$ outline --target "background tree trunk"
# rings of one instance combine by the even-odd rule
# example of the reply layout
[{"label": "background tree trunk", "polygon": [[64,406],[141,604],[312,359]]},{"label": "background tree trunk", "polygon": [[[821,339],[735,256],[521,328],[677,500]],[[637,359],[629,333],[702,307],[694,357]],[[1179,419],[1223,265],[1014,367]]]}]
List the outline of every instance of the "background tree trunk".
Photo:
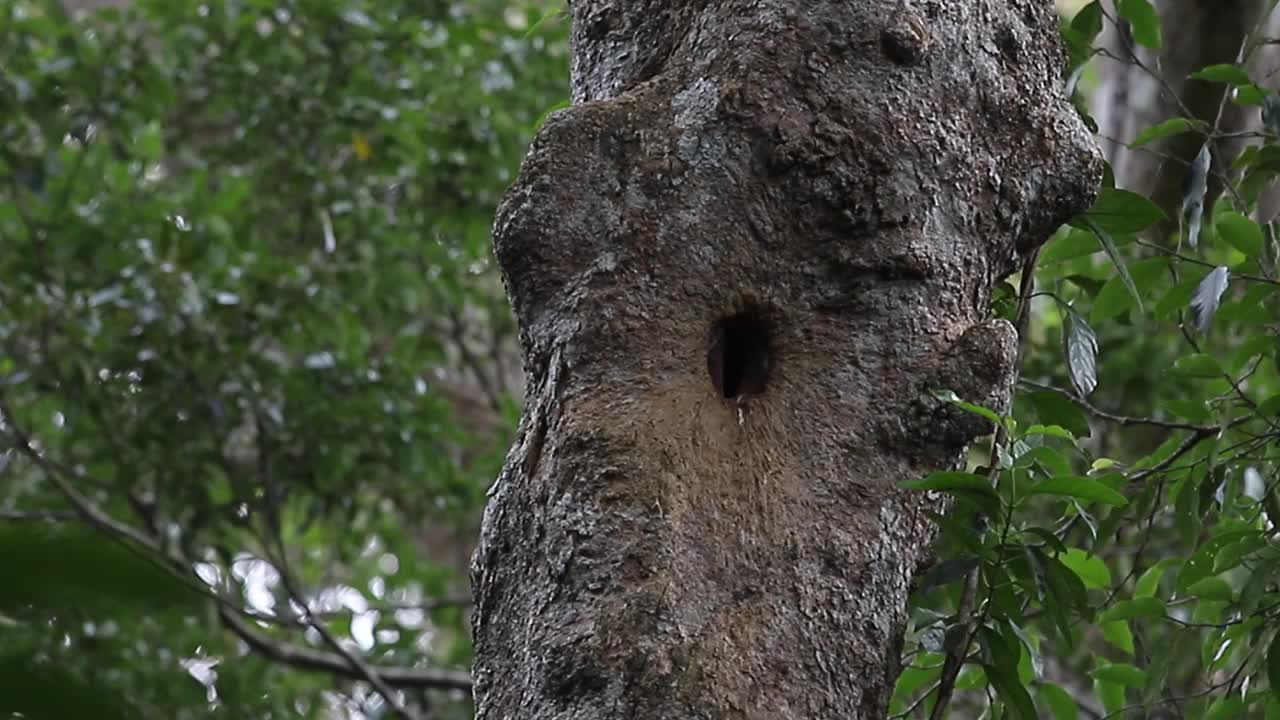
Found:
[{"label": "background tree trunk", "polygon": [[[1258,109],[1222,101],[1226,85],[1186,77],[1209,65],[1238,63],[1244,40],[1260,27],[1269,36],[1280,30],[1280,17],[1270,14],[1271,0],[1187,0],[1158,3],[1163,42],[1160,51],[1143,48],[1114,23],[1106,21],[1100,43],[1110,55],[1099,59],[1100,81],[1090,104],[1119,186],[1151,196],[1171,218],[1176,218],[1181,195],[1181,182],[1205,138],[1198,133],[1185,133],[1132,151],[1126,146],[1146,128],[1174,117],[1193,117],[1227,134],[1261,127]],[[1280,63],[1280,56],[1271,45],[1255,49],[1248,65],[1253,78],[1268,88]],[[1242,150],[1245,139],[1219,139],[1215,144],[1215,167],[1224,167]],[[1216,197],[1221,187],[1220,181],[1212,177],[1209,197]],[[1275,198],[1270,199],[1263,213],[1268,219],[1274,214]],[[1108,7],[1108,13],[1115,19],[1114,8]]]},{"label": "background tree trunk", "polygon": [[1101,174],[1100,156],[1061,92],[1063,63],[1052,4],[1044,0],[669,2],[665,0],[574,0],[573,106],[550,117],[497,215],[494,245],[521,328],[527,378],[525,412],[518,437],[492,494],[474,563],[477,709],[479,718],[882,718],[896,675],[908,587],[934,535],[925,511],[941,509],[939,498],[897,490],[896,482],[960,463],[966,443],[989,428],[932,400],[929,389],[947,386],[968,399],[1000,407],[1010,395],[1017,338],[1009,323],[987,319],[990,288],[1059,224],[1089,205]]}]

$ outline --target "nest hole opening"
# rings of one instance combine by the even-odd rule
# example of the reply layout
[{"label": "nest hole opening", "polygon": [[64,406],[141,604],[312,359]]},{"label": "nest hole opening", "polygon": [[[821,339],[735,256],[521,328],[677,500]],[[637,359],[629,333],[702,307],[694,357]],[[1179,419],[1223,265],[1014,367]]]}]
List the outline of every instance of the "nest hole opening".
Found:
[{"label": "nest hole opening", "polygon": [[758,311],[748,310],[720,319],[712,328],[708,353],[708,369],[712,383],[716,391],[722,398],[731,399],[763,393],[768,379],[771,362],[771,344],[768,324]]}]

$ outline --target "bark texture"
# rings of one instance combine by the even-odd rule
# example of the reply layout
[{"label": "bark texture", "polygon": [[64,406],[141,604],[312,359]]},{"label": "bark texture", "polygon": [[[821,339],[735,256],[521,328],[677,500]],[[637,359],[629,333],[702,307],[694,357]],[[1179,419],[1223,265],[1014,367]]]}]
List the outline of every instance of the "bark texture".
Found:
[{"label": "bark texture", "polygon": [[473,566],[478,719],[882,718],[896,675],[909,584],[934,535],[924,510],[941,508],[941,499],[895,489],[896,482],[957,463],[983,423],[939,405],[927,391],[945,386],[974,401],[1002,407],[1010,396],[1017,337],[1009,323],[987,319],[990,288],[1058,225],[1090,204],[1101,175],[1100,155],[1061,92],[1063,63],[1052,5],[1046,0],[702,0],[573,0],[573,105],[548,119],[497,214],[494,243],[520,327],[527,375],[525,414],[504,471],[493,488]]}]

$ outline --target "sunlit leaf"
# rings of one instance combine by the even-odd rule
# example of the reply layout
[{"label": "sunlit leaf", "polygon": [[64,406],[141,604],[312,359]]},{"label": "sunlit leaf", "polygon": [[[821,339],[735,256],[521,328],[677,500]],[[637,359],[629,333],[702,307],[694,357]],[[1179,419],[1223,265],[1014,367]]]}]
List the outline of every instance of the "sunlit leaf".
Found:
[{"label": "sunlit leaf", "polygon": [[1108,622],[1146,617],[1156,618],[1163,617],[1167,614],[1165,604],[1156,598],[1152,597],[1136,597],[1130,600],[1121,601],[1102,612],[1098,618],[1098,622]]},{"label": "sunlit leaf", "polygon": [[1090,672],[1091,676],[1097,679],[1112,683],[1133,687],[1142,687],[1146,682],[1146,673],[1132,665],[1124,663],[1102,664]]},{"label": "sunlit leaf", "polygon": [[1263,232],[1256,222],[1239,213],[1229,211],[1217,213],[1214,219],[1217,235],[1248,257],[1255,258],[1261,254],[1264,244]]},{"label": "sunlit leaf", "polygon": [[1130,143],[1130,147],[1136,148],[1157,140],[1178,135],[1190,131],[1194,125],[1189,119],[1180,117],[1166,120],[1148,128],[1142,132]]},{"label": "sunlit leaf", "polygon": [[1052,714],[1053,720],[1079,720],[1079,711],[1076,702],[1070,693],[1053,683],[1038,683],[1037,692],[1044,704],[1048,706]]},{"label": "sunlit leaf", "polygon": [[1230,64],[1217,64],[1208,66],[1189,75],[1190,78],[1238,85],[1246,85],[1252,82],[1247,72],[1239,66]]},{"label": "sunlit leaf", "polygon": [[1161,43],[1160,16],[1148,0],[1118,0],[1117,9],[1120,16],[1129,21],[1131,30],[1135,41],[1144,46],[1153,49],[1160,49]]},{"label": "sunlit leaf", "polygon": [[1111,574],[1105,562],[1100,558],[1077,548],[1072,548],[1058,558],[1079,576],[1087,587],[1098,589],[1108,587],[1111,582]]},{"label": "sunlit leaf", "polygon": [[1101,624],[1104,638],[1108,643],[1129,655],[1134,655],[1134,639],[1127,621],[1118,620]]},{"label": "sunlit leaf", "polygon": [[1135,597],[1151,597],[1155,595],[1159,584],[1168,566],[1175,561],[1169,560],[1162,560],[1146,570],[1139,578],[1135,585],[1134,594]]},{"label": "sunlit leaf", "polygon": [[1188,593],[1206,600],[1213,600],[1229,602],[1233,599],[1233,592],[1229,583],[1221,577],[1215,576],[1210,576],[1197,581],[1187,588]]},{"label": "sunlit leaf", "polygon": [[1111,188],[1102,190],[1093,206],[1083,216],[1072,222],[1075,226],[1102,234],[1134,233],[1144,230],[1167,217],[1161,208],[1143,195],[1130,191]]}]

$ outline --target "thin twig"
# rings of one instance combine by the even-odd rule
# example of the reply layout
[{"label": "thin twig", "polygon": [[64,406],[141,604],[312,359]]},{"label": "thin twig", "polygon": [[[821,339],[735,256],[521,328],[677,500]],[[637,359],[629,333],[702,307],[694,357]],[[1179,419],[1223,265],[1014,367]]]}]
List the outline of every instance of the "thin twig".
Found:
[{"label": "thin twig", "polygon": [[282,583],[289,594],[304,610],[303,620],[320,635],[322,639],[356,671],[362,679],[371,685],[397,714],[406,720],[417,720],[416,716],[400,699],[394,690],[380,674],[357,653],[350,650],[328,627],[325,623],[313,614],[310,603],[298,585],[288,565],[282,539],[277,536],[279,555],[277,565]]},{"label": "thin twig", "polygon": [[1204,431],[1212,431],[1217,430],[1219,426],[1207,426],[1189,423],[1159,420],[1152,418],[1125,416],[1108,412],[1096,407],[1074,393],[1068,390],[1047,384],[1025,379],[1019,379],[1020,384],[1037,390],[1050,391],[1063,396],[1082,409],[1090,414],[1123,426],[1145,425],[1175,430]]},{"label": "thin twig", "polygon": [[[221,622],[254,650],[265,657],[302,669],[320,670],[357,679],[369,679],[349,659],[338,654],[322,652],[277,641],[255,630],[241,616],[265,622],[280,622],[274,618],[262,617],[234,604],[198,579],[184,572],[192,566],[190,562],[167,551],[158,540],[135,528],[112,517],[75,489],[66,478],[87,479],[87,475],[40,452],[26,433],[16,424],[16,420],[0,393],[0,422],[15,447],[44,472],[45,476],[74,509],[74,516],[134,551],[143,553],[146,558],[201,594],[215,601]],[[376,674],[384,686],[469,690],[472,684],[467,672],[394,666],[377,668]],[[315,627],[323,635],[324,629]]]},{"label": "thin twig", "polygon": [[[248,645],[252,650],[266,658],[298,669],[324,672],[357,680],[366,680],[364,676],[343,657],[331,653],[281,642],[261,632],[228,608],[219,608],[219,616],[223,624]],[[470,691],[471,679],[467,672],[422,668],[400,667],[379,667],[377,674],[389,686],[403,688],[425,688]]]}]

